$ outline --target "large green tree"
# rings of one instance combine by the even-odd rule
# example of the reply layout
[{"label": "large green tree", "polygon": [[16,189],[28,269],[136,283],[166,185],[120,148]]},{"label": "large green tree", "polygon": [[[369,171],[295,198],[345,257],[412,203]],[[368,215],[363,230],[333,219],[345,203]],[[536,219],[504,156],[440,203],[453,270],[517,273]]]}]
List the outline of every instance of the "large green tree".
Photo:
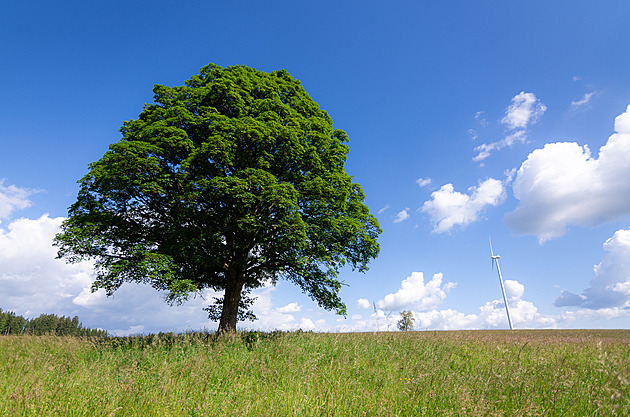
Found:
[{"label": "large green tree", "polygon": [[345,306],[338,295],[341,284],[337,277],[344,264],[365,272],[368,262],[378,255],[379,224],[364,203],[364,192],[343,169],[348,151],[346,132],[333,128],[332,120],[303,89],[301,83],[284,70],[267,73],[243,66],[221,67],[210,64],[180,87],[154,86],[154,104],[146,104],[138,119],[123,122],[121,141],[114,143],[101,159],[91,164],[87,175],[81,179],[78,196],[56,240],[58,255],[71,263],[94,258],[97,272],[93,290],[104,288],[110,295],[125,282],[143,282],[167,293],[167,300],[176,303],[203,289],[225,290],[224,297],[208,309],[211,318],[220,320],[219,331],[235,331],[237,320],[246,316],[247,292],[282,277],[296,284],[322,307],[345,315]]}]

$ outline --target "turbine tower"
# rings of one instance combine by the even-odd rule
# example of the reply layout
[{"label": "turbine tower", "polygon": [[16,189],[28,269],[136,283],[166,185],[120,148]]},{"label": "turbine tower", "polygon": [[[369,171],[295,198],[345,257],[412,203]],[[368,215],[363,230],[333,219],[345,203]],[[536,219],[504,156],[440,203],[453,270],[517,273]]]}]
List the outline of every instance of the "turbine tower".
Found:
[{"label": "turbine tower", "polygon": [[510,317],[509,308],[503,281],[501,273],[499,264],[499,260],[500,256],[498,255],[494,255],[491,242],[491,238],[490,241],[491,257],[492,267],[496,263],[500,284],[505,305],[508,323],[511,331],[513,328],[512,322]]}]

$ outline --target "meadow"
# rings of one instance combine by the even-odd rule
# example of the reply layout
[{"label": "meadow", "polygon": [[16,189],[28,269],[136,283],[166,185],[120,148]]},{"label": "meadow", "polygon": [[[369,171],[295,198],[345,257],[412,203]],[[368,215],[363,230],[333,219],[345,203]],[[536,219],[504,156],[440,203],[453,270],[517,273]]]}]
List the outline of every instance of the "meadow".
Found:
[{"label": "meadow", "polygon": [[166,334],[118,338],[89,338],[50,336],[0,336],[0,415],[17,416],[291,416],[350,416],[495,415],[515,416],[536,415],[571,416],[630,415],[630,330],[517,330],[513,331],[395,332],[342,334],[290,332],[246,332],[223,336],[200,333],[178,335]]}]

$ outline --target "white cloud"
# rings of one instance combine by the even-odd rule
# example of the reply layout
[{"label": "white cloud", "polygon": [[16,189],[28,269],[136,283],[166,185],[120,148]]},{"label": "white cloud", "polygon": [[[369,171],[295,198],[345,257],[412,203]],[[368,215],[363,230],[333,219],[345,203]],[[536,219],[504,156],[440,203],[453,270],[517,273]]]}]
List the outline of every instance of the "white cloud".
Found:
[{"label": "white cloud", "polygon": [[361,298],[357,300],[357,307],[360,309],[366,309],[370,308],[371,305],[368,299]]},{"label": "white cloud", "polygon": [[429,215],[434,225],[433,232],[440,233],[450,231],[454,226],[459,225],[463,227],[471,223],[479,220],[481,213],[486,206],[496,206],[502,203],[505,198],[505,192],[503,182],[491,178],[479,183],[477,187],[473,186],[468,189],[468,195],[455,191],[452,184],[447,184],[431,194],[431,200],[426,201],[421,210]]},{"label": "white cloud", "polygon": [[579,323],[583,328],[585,322],[609,321],[615,319],[630,316],[630,309],[615,307],[613,308],[604,308],[592,310],[590,309],[585,309],[574,311],[565,311],[555,317],[558,324],[570,325],[574,323]]},{"label": "white cloud", "polygon": [[106,293],[102,288],[95,292],[92,292],[89,287],[84,287],[81,291],[77,296],[73,298],[73,303],[80,306],[84,307],[89,308],[95,307],[103,304],[103,303],[107,297]]},{"label": "white cloud", "polygon": [[301,311],[302,307],[297,302],[293,302],[279,308],[278,307],[276,311],[280,313],[293,313]]},{"label": "white cloud", "polygon": [[595,92],[588,92],[590,93],[585,93],[580,100],[571,102],[571,108],[575,110],[576,109],[581,107],[587,105],[595,94]]},{"label": "white cloud", "polygon": [[592,309],[615,308],[630,308],[630,230],[621,229],[615,232],[613,236],[604,243],[603,247],[607,252],[600,263],[594,266],[594,277],[590,282],[590,286],[578,295],[564,290],[555,301],[555,306],[574,306]]},{"label": "white cloud", "polygon": [[485,128],[486,127],[489,125],[489,122],[482,116],[486,113],[483,111],[478,111],[474,116],[481,126]]},{"label": "white cloud", "polygon": [[[505,280],[506,289],[512,322],[516,329],[567,327],[577,323],[583,326],[588,322],[594,322],[630,316],[630,309],[617,307],[592,310],[566,311],[556,314],[541,314],[532,302],[522,299],[524,292],[524,286],[517,281]],[[485,329],[506,329],[508,325],[503,298],[485,302],[478,310],[477,314],[467,314],[453,309],[416,311],[412,310],[416,320],[414,328],[420,330],[428,329],[443,330]],[[348,326],[347,331],[368,330],[394,330],[399,315],[388,315],[380,310],[366,319],[355,317],[354,326]]]},{"label": "white cloud", "polygon": [[256,322],[246,322],[239,325],[245,328],[254,328],[262,330],[295,330],[300,327],[294,314],[302,310],[300,305],[296,302],[288,304],[282,307],[276,307],[272,297],[278,288],[274,286],[268,285],[260,289],[251,292],[253,297],[258,297],[252,307],[252,310],[258,319]]},{"label": "white cloud", "polygon": [[306,331],[310,330],[314,330],[316,326],[315,325],[315,324],[311,319],[307,318],[302,318],[299,325],[299,328]]},{"label": "white cloud", "polygon": [[[479,307],[477,314],[468,314],[452,309],[437,310],[437,306],[445,301],[448,292],[455,287],[455,283],[447,283],[442,285],[442,274],[435,274],[430,283],[424,284],[421,272],[415,272],[402,282],[400,288],[396,293],[389,294],[382,300],[378,302],[379,309],[365,318],[359,315],[355,315],[351,324],[346,324],[339,326],[336,331],[395,330],[397,321],[401,318],[398,314],[393,314],[391,310],[400,310],[404,309],[412,311],[416,320],[414,328],[418,330],[430,329],[443,330],[484,329],[508,328],[505,306],[502,297],[486,302]],[[506,280],[505,284],[510,310],[510,315],[515,328],[544,328],[557,327],[561,323],[570,323],[575,320],[576,314],[560,315],[541,315],[534,304],[522,299],[525,289],[524,285],[514,280]]]},{"label": "white cloud", "polygon": [[509,301],[515,300],[513,301],[519,300],[523,296],[524,292],[524,286],[515,280],[504,280],[504,286],[506,291],[506,295]]},{"label": "white cloud", "polygon": [[[481,329],[504,328],[508,327],[505,305],[502,298],[486,302],[480,307],[478,314],[467,314],[450,309],[444,310],[437,310],[415,313],[420,328],[431,328],[447,330],[466,329]],[[532,303],[521,298],[524,292],[524,286],[516,280],[506,280],[505,285],[510,311],[510,316],[515,327],[527,328],[546,327],[550,325],[555,325],[555,319],[539,314],[536,307]]]},{"label": "white cloud", "polygon": [[393,222],[394,223],[398,223],[406,220],[409,219],[410,216],[408,212],[410,210],[409,208],[405,208],[405,209],[401,211],[398,213],[397,214]]},{"label": "white cloud", "polygon": [[313,314],[308,308],[307,317],[299,315],[303,314],[304,307],[297,302],[291,302],[281,307],[275,307],[278,287],[286,285],[288,283],[280,281],[276,287],[268,284],[262,288],[252,291],[252,296],[258,297],[252,306],[252,310],[259,320],[252,322],[245,322],[237,324],[239,328],[267,331],[279,330],[286,331],[294,331],[299,329],[325,331],[329,329],[325,319],[314,319],[319,315],[334,317],[340,317],[332,312],[317,311]]},{"label": "white cloud", "polygon": [[68,265],[56,258],[56,252],[51,240],[59,230],[63,218],[51,218],[45,215],[35,220],[22,218],[14,221],[8,225],[6,229],[0,228],[0,281],[2,288],[0,295],[0,304],[4,310],[19,310],[22,314],[37,315],[44,313],[55,313],[49,309],[61,306],[67,310],[74,310],[73,298],[91,284],[91,264]]},{"label": "white cloud", "polygon": [[383,213],[390,208],[390,205],[388,204],[382,208],[378,211],[378,214],[382,214]]},{"label": "white cloud", "polygon": [[506,111],[505,115],[501,120],[502,123],[507,126],[508,129],[523,129],[527,128],[529,124],[535,123],[538,119],[547,109],[545,105],[532,93],[526,93],[523,91],[511,99],[512,103]]},{"label": "white cloud", "polygon": [[30,207],[33,203],[27,199],[28,197],[37,191],[17,187],[13,185],[4,186],[5,179],[0,179],[0,219],[9,217],[13,211]]},{"label": "white cloud", "polygon": [[414,272],[408,277],[402,281],[399,290],[395,293],[391,293],[385,296],[384,299],[377,302],[378,307],[382,309],[397,310],[413,308],[420,311],[424,311],[436,308],[440,304],[444,301],[448,292],[457,285],[454,283],[449,282],[442,284],[442,273],[435,274],[431,280],[425,284],[424,277],[422,272]]},{"label": "white cloud", "polygon": [[511,169],[509,169],[504,171],[504,174],[506,178],[504,182],[506,184],[507,184],[511,183],[513,179],[517,172],[517,169],[515,168]]},{"label": "white cloud", "polygon": [[151,329],[170,324],[182,330],[188,326],[200,329],[203,322],[207,322],[199,299],[177,309],[171,309],[160,297],[159,293],[144,285],[123,285],[112,298],[106,298],[102,292],[90,293],[90,287],[93,280],[93,263],[68,264],[56,258],[56,250],[52,245],[53,238],[59,231],[63,218],[52,218],[44,215],[37,219],[18,219],[9,224],[6,229],[0,228],[0,305],[4,309],[31,318],[44,314],[53,314],[71,316],[78,315],[85,326],[113,329],[124,329],[128,332],[137,332],[139,328]]},{"label": "white cloud", "polygon": [[[56,259],[56,248],[52,246],[53,237],[59,232],[64,218],[51,218],[46,214],[35,220],[23,218],[13,221],[4,228],[0,226],[0,307],[6,311],[13,311],[19,315],[31,318],[44,314],[72,316],[78,315],[84,326],[107,329],[113,334],[133,334],[149,332],[216,329],[217,323],[209,321],[203,308],[213,302],[213,297],[221,297],[221,293],[207,290],[179,306],[170,306],[163,300],[163,294],[146,285],[124,284],[111,297],[107,297],[102,289],[92,294],[90,288],[94,277],[92,263],[67,264],[62,260]],[[294,330],[300,327],[305,330],[325,326],[322,322],[294,317],[303,307],[296,302],[290,302],[276,309],[272,299],[276,288],[268,285],[252,292],[252,296],[257,298],[252,308],[259,320],[253,323],[249,322],[239,323],[242,328],[252,327],[264,330]]]},{"label": "white cloud", "polygon": [[524,143],[527,138],[527,130],[528,126],[536,122],[548,108],[532,93],[522,92],[512,98],[512,103],[507,109],[501,123],[506,126],[507,130],[512,132],[506,135],[503,139],[490,143],[485,143],[473,148],[477,154],[473,157],[474,161],[479,162],[489,157],[494,151],[498,151],[506,147],[510,147],[517,143]]},{"label": "white cloud", "polygon": [[216,293],[205,291],[205,300],[198,297],[178,307],[170,307],[161,297],[160,293],[145,285],[124,284],[110,299],[101,291],[92,294],[90,289],[93,278],[93,264],[89,262],[70,264],[56,258],[56,248],[52,246],[52,240],[59,231],[63,218],[51,218],[46,214],[37,219],[20,218],[0,230],[0,308],[31,318],[44,314],[72,316],[78,315],[84,325],[88,327],[101,328],[128,334],[146,331],[201,329],[212,325],[202,308]]},{"label": "white cloud", "polygon": [[491,155],[493,151],[497,151],[510,146],[514,145],[516,143],[524,143],[527,138],[525,130],[520,130],[508,135],[503,139],[499,141],[486,144],[485,143],[474,148],[474,150],[478,154],[472,159],[476,162],[483,160],[487,158]]},{"label": "white cloud", "polygon": [[568,225],[573,224],[583,226],[597,225],[630,214],[630,180],[630,110],[630,105],[625,112],[615,119],[615,133],[610,136],[606,144],[600,148],[598,159],[592,157],[589,148],[575,143],[564,142],[547,144],[541,149],[534,150],[520,167],[513,185],[513,192],[519,203],[515,210],[505,216],[505,220],[510,227],[519,233],[536,235],[541,243],[564,234]]},{"label": "white cloud", "polygon": [[432,183],[432,180],[429,178],[418,178],[416,181],[417,184],[422,188],[428,186]]},{"label": "white cloud", "polygon": [[[350,323],[345,322],[327,330],[332,331],[394,331],[400,316],[393,311],[405,309],[413,312],[415,320],[415,330],[427,330],[504,329],[508,328],[507,316],[503,299],[497,286],[497,298],[483,303],[476,313],[469,314],[452,309],[437,310],[438,305],[444,302],[449,291],[456,284],[450,283],[442,285],[442,274],[436,274],[430,283],[424,284],[421,272],[414,272],[411,276],[401,282],[400,289],[395,293],[388,294],[384,299],[378,302],[379,309],[365,317],[359,314],[353,315]],[[576,311],[564,311],[558,314],[541,314],[533,303],[524,299],[525,285],[515,280],[505,280],[505,285],[512,322],[516,329],[548,328],[570,327],[576,324],[583,328],[591,323],[601,326],[600,322],[630,316],[630,308],[618,307],[611,307],[595,309],[584,309]]]}]

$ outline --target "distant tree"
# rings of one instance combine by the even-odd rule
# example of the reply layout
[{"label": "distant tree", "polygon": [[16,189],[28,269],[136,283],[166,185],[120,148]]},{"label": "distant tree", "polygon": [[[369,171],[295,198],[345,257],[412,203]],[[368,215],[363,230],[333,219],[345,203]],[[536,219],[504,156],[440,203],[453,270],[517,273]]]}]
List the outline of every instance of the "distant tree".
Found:
[{"label": "distant tree", "polygon": [[23,316],[19,316],[12,312],[9,312],[9,318],[7,328],[5,331],[6,333],[14,335],[18,335],[23,333],[25,325],[27,321]]},{"label": "distant tree", "polygon": [[0,334],[3,334],[7,326],[8,318],[8,314],[5,312],[0,308]]},{"label": "distant tree", "polygon": [[13,335],[20,334],[23,332],[25,325],[27,321],[24,317],[16,315],[14,312],[3,311],[0,308],[0,334],[4,335],[13,334]]},{"label": "distant tree", "polygon": [[415,319],[413,315],[413,313],[414,312],[402,310],[400,314],[401,318],[399,320],[397,324],[398,325],[398,329],[402,331],[406,331],[413,330],[414,324]]},{"label": "distant tree", "polygon": [[0,309],[0,335],[2,334],[6,334],[8,333],[9,323],[10,317],[9,312],[5,312]]},{"label": "distant tree", "polygon": [[83,329],[82,325],[79,321],[79,320],[78,316],[74,316],[71,320],[68,318],[65,319],[69,322],[67,322],[67,328],[71,331],[76,335],[81,335],[85,329]]},{"label": "distant tree", "polygon": [[96,262],[96,279],[91,289],[104,288],[110,296],[125,282],[143,282],[167,293],[167,302],[177,303],[205,289],[224,290],[224,296],[207,308],[210,318],[219,320],[219,331],[234,331],[238,318],[250,318],[248,292],[269,282],[275,284],[280,277],[294,283],[324,308],[345,315],[346,309],[338,294],[342,284],[337,277],[344,264],[365,272],[369,261],[378,255],[380,227],[364,202],[364,192],[343,169],[348,150],[346,133],[333,128],[332,120],[285,69],[268,74],[243,66],[223,68],[210,64],[180,87],[154,86],[154,104],[146,105],[138,119],[124,122],[121,138],[101,159],[91,164],[89,173],[81,180],[79,193],[57,238],[58,256],[72,263],[93,258]]},{"label": "distant tree", "polygon": [[13,312],[5,312],[0,309],[0,335],[19,335],[23,334],[36,335],[45,335],[49,334],[69,336],[92,336],[107,337],[107,331],[97,329],[83,328],[77,315],[71,319],[65,316],[59,317],[53,314],[43,314],[33,319],[26,319],[22,316],[18,316]]},{"label": "distant tree", "polygon": [[37,335],[52,334],[57,334],[57,327],[59,319],[58,317],[52,314],[43,314],[38,317],[30,320],[29,320],[25,327],[25,331],[29,333]]}]

